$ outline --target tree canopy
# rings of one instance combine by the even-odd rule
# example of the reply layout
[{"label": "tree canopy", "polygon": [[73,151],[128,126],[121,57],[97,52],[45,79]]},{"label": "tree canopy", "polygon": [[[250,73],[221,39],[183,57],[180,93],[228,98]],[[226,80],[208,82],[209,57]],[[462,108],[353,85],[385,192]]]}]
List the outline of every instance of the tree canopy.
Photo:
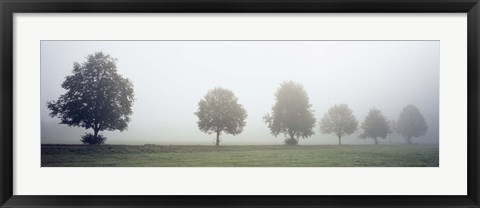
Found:
[{"label": "tree canopy", "polygon": [[209,134],[216,133],[216,146],[218,146],[220,142],[220,135],[223,131],[227,134],[236,135],[241,133],[246,123],[247,114],[242,105],[238,103],[238,98],[236,98],[233,92],[227,89],[218,87],[209,91],[198,104],[198,110],[194,113],[198,118],[198,127],[201,131]]},{"label": "tree canopy", "polygon": [[272,134],[276,137],[280,134],[284,134],[287,138],[285,141],[286,144],[294,145],[298,144],[299,138],[306,138],[314,134],[313,128],[314,128],[316,121],[308,96],[302,85],[291,81],[280,83],[280,86],[275,94],[275,104],[273,105],[271,114],[264,115],[264,120],[267,124]]},{"label": "tree canopy", "polygon": [[334,133],[338,138],[339,145],[341,145],[341,137],[354,133],[357,129],[358,124],[356,119],[351,109],[345,104],[340,105],[335,105],[329,109],[320,122],[320,131],[325,134],[329,134]]},{"label": "tree canopy", "polygon": [[134,100],[134,92],[133,85],[129,80],[118,73],[116,65],[116,59],[102,52],[97,52],[86,57],[86,61],[82,63],[74,62],[72,74],[66,77],[61,86],[67,91],[55,101],[49,101],[47,104],[51,117],[57,117],[61,119],[60,124],[65,124],[69,126],[75,126],[87,129],[93,128],[94,135],[88,134],[82,136],[82,142],[90,144],[101,144],[105,141],[105,137],[98,135],[98,132],[106,130],[112,131],[117,130],[122,131],[127,129],[131,114]]},{"label": "tree canopy", "polygon": [[373,108],[369,110],[369,112],[361,126],[364,132],[359,136],[362,138],[370,138],[374,139],[376,145],[378,142],[377,138],[379,137],[385,139],[389,133],[390,132],[390,128],[386,118],[385,117],[380,110]]},{"label": "tree canopy", "polygon": [[396,129],[397,133],[407,139],[407,141],[410,145],[412,142],[412,138],[422,136],[426,134],[428,127],[423,116],[421,115],[419,109],[412,105],[407,105],[402,111],[396,124]]}]

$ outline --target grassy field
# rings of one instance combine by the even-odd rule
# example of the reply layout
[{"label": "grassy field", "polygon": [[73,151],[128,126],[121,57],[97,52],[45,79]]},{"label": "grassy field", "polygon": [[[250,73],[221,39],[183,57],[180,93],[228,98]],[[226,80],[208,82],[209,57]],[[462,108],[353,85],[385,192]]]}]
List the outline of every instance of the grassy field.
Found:
[{"label": "grassy field", "polygon": [[101,145],[97,146],[77,145],[42,145],[41,158],[42,167],[173,167],[438,167],[439,163],[438,145],[349,145],[285,146],[281,145],[275,146],[181,146],[147,145]]}]

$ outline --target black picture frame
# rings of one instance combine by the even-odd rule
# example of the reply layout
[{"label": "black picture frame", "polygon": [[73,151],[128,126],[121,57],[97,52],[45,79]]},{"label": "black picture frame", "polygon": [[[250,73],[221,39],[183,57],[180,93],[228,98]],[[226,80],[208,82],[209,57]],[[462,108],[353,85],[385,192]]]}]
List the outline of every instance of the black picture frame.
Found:
[{"label": "black picture frame", "polygon": [[[478,124],[480,111],[479,106],[479,91],[480,29],[479,24],[480,5],[478,0],[315,0],[139,0],[0,0],[1,22],[1,49],[0,53],[1,73],[1,83],[0,98],[1,102],[0,155],[0,201],[1,207],[238,207],[370,207],[374,206],[387,207],[480,207],[479,181],[479,133],[480,129]],[[87,195],[77,196],[35,196],[13,195],[13,123],[14,119],[13,112],[14,107],[13,98],[13,13],[157,13],[155,12],[176,13],[204,12],[219,13],[315,13],[319,12],[338,13],[467,13],[468,40],[468,146],[467,195],[463,196],[374,196],[370,195],[360,196],[296,196],[174,196],[91,196]]]}]

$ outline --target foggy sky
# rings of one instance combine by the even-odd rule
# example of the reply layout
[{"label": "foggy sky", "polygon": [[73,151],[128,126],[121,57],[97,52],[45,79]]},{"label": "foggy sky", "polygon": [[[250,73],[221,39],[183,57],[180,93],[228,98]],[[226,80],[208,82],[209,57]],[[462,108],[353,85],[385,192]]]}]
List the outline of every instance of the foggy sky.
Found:
[{"label": "foggy sky", "polygon": [[[41,140],[43,144],[59,143],[64,144],[81,144],[80,137],[84,132],[93,132],[93,130],[59,124],[59,118],[50,118],[46,103],[51,100],[55,100],[66,91],[60,86],[66,76],[72,73],[74,62],[84,62],[87,55],[101,51],[117,59],[117,71],[133,83],[135,92],[135,101],[128,130],[123,132],[102,132],[107,138],[106,144],[193,144],[214,145],[215,134],[201,133],[196,124],[198,118],[194,115],[198,103],[209,90],[215,87],[222,87],[232,90],[248,113],[244,131],[236,136],[222,134],[220,145],[239,144],[283,144],[284,136],[280,135],[275,139],[261,117],[270,112],[274,101],[274,94],[281,82],[291,80],[302,84],[309,95],[318,122],[327,111],[332,105],[345,103],[349,105],[360,125],[363,121],[370,108],[374,107],[382,111],[388,120],[397,120],[403,107],[412,104],[419,108],[428,125],[427,135],[413,140],[414,143],[438,142],[439,80],[439,41],[434,41],[41,41]],[[318,123],[315,127],[316,135],[305,139],[301,139],[299,144],[338,144],[336,135],[321,135]],[[341,139],[343,144],[373,144],[373,139],[359,139],[360,128],[355,134]],[[393,138],[393,143],[404,143],[404,139],[397,136]],[[388,143],[389,139],[383,140],[379,142]]]}]

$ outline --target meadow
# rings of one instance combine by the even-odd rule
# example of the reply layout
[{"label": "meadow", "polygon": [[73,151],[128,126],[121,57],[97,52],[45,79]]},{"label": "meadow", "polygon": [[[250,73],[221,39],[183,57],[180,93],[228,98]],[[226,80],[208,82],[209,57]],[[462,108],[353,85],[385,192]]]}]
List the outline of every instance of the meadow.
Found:
[{"label": "meadow", "polygon": [[152,145],[41,145],[41,167],[47,167],[439,167],[439,156],[438,145],[417,144],[413,145],[395,145],[388,145],[300,145],[296,146],[274,145],[216,146]]}]

